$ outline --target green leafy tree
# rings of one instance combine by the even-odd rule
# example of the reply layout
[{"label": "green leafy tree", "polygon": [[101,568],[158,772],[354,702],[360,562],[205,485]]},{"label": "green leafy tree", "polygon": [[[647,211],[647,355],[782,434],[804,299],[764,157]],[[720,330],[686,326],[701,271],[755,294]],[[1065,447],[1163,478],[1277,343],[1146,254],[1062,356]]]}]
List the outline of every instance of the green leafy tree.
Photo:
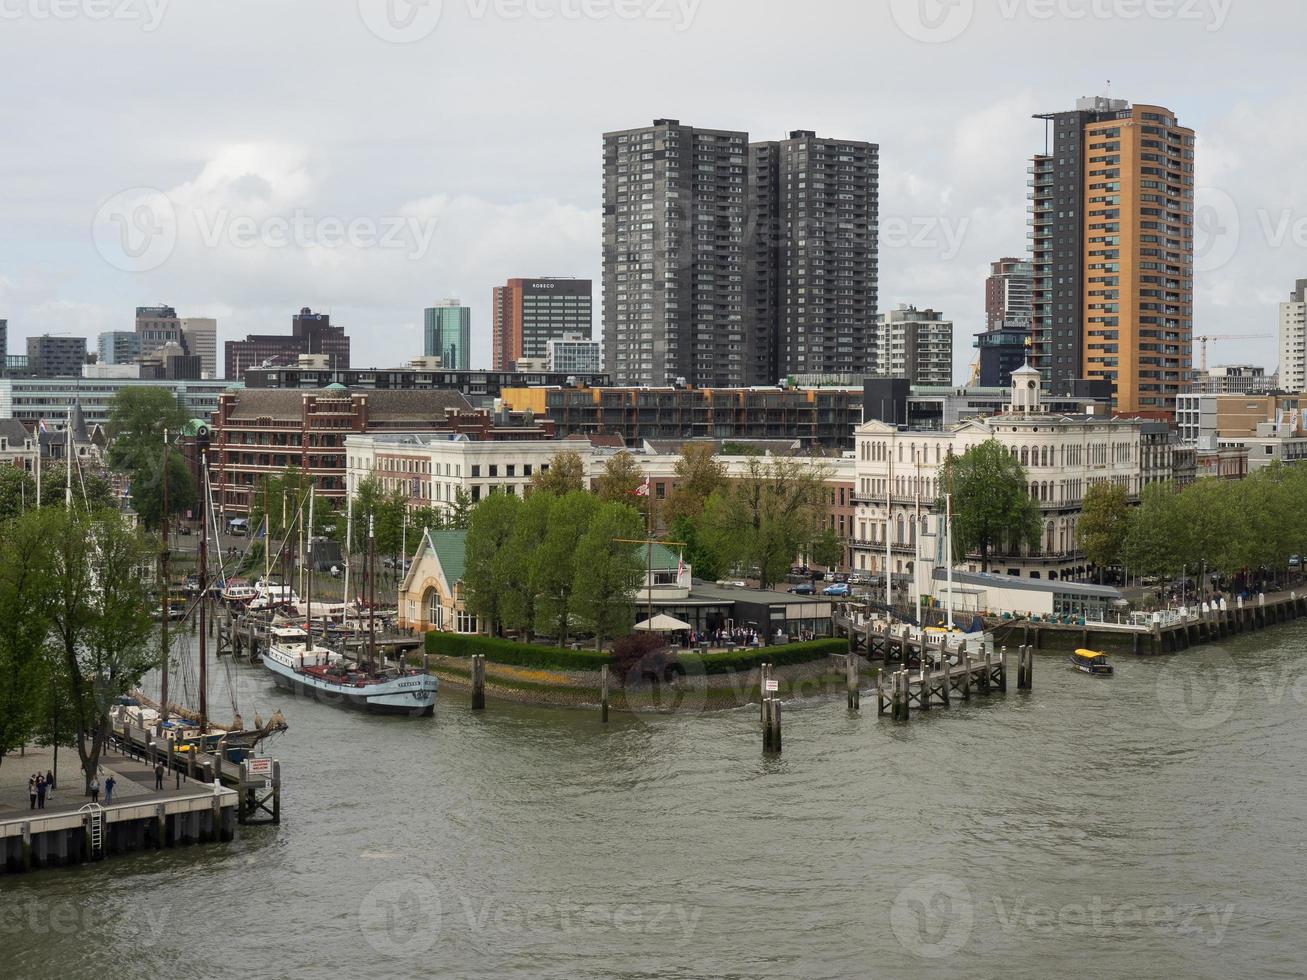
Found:
[{"label": "green leafy tree", "polygon": [[505,610],[505,598],[511,586],[508,578],[517,573],[504,558],[506,547],[514,531],[523,500],[513,495],[495,493],[482,500],[472,514],[466,540],[466,567],[465,574],[466,602],[468,610],[489,626],[492,635],[502,635]]},{"label": "green leafy tree", "polygon": [[954,557],[959,560],[972,552],[980,555],[983,570],[988,571],[991,555],[999,549],[1017,551],[1023,546],[1034,549],[1039,547],[1042,525],[1038,503],[1030,497],[1026,472],[1017,459],[997,440],[991,439],[969,449],[961,456],[950,455],[944,467],[941,496],[936,507],[943,514],[945,503],[943,492],[952,492]]},{"label": "green leafy tree", "polygon": [[[119,500],[107,479],[84,461],[80,464],[74,463],[72,474],[72,497],[74,507],[86,511],[94,512],[103,509],[118,509]],[[68,467],[61,460],[43,467],[42,482],[42,506],[63,506],[67,484]]]},{"label": "green leafy tree", "polygon": [[693,520],[699,518],[709,497],[727,484],[727,473],[725,467],[716,457],[713,443],[687,443],[682,448],[681,454],[674,466],[674,487],[663,506],[663,518],[669,525],[674,524],[682,517]]},{"label": "green leafy tree", "polygon": [[110,404],[107,428],[110,439],[107,461],[110,468],[122,472],[136,471],[150,459],[156,459],[154,470],[159,471],[158,459],[167,434],[174,438],[189,421],[186,412],[180,407],[176,398],[167,389],[149,386],[126,386],[117,391]]},{"label": "green leafy tree", "polygon": [[32,475],[15,466],[0,466],[0,523],[17,517],[26,511],[35,507],[36,493],[36,483]]},{"label": "green leafy tree", "polygon": [[33,510],[5,523],[0,531],[0,622],[5,625],[0,631],[0,763],[7,753],[26,744],[39,728],[42,693],[50,684],[44,645],[50,626],[51,564],[46,535],[53,516]]},{"label": "green leafy tree", "polygon": [[1144,575],[1168,575],[1179,570],[1184,560],[1182,554],[1185,548],[1185,530],[1182,525],[1179,498],[1169,484],[1152,484],[1144,489],[1139,507],[1130,512],[1127,530],[1122,547],[1122,557],[1126,567]]},{"label": "green leafy tree", "polygon": [[531,486],[534,491],[549,492],[561,496],[567,493],[586,489],[585,465],[578,453],[570,449],[558,453],[553,457],[547,467],[538,470],[533,474]]},{"label": "green leafy tree", "polygon": [[529,495],[518,510],[513,529],[498,560],[504,567],[508,587],[503,599],[503,619],[506,627],[524,633],[531,639],[537,629],[539,615],[535,575],[542,557],[542,546],[562,500],[546,493]]},{"label": "green leafy tree", "polygon": [[445,516],[445,530],[466,530],[470,525],[471,515],[476,506],[474,501],[462,488],[458,488],[455,493],[455,499]]},{"label": "green leafy tree", "polygon": [[606,460],[602,471],[596,481],[596,492],[601,501],[628,501],[644,480],[644,474],[630,452],[622,451]]},{"label": "green leafy tree", "polygon": [[1120,563],[1129,526],[1130,509],[1125,488],[1117,483],[1099,483],[1091,486],[1085,494],[1082,504],[1082,512],[1077,531],[1081,547],[1089,561],[1098,567],[1101,580],[1102,570]]},{"label": "green leafy tree", "polygon": [[51,637],[61,659],[84,778],[89,785],[110,732],[109,710],[115,699],[129,692],[156,663],[148,588],[150,576],[142,574],[155,557],[147,539],[117,512],[104,510],[92,514],[76,511],[55,511],[46,535],[52,563]]},{"label": "green leafy tree", "polygon": [[562,644],[566,644],[572,631],[575,610],[574,593],[578,577],[578,551],[582,540],[601,506],[596,497],[583,491],[575,491],[557,499],[549,516],[548,525],[535,557],[531,584],[538,597],[539,622]]},{"label": "green leafy tree", "polygon": [[628,634],[634,623],[634,598],[645,577],[644,552],[637,546],[621,543],[620,539],[637,540],[644,535],[644,523],[638,511],[623,502],[601,503],[576,549],[576,575],[573,587],[573,604],[578,620],[595,634],[596,650],[602,650],[605,641]]},{"label": "green leafy tree", "polygon": [[[143,456],[128,469],[129,489],[133,508],[145,527],[152,530],[160,529],[163,506],[163,483],[162,474],[164,467],[163,451],[161,447],[154,457]],[[168,494],[168,514],[173,518],[183,515],[195,507],[198,500],[193,472],[180,452],[170,449],[167,454]]]},{"label": "green leafy tree", "polygon": [[1242,484],[1216,479],[1202,479],[1187,487],[1178,498],[1179,510],[1177,532],[1174,541],[1179,547],[1173,554],[1181,560],[1173,563],[1167,571],[1173,573],[1180,570],[1181,564],[1196,567],[1205,564],[1208,570],[1232,574],[1243,568],[1246,551],[1243,543],[1248,531],[1248,514],[1246,510]]},{"label": "green leafy tree", "polygon": [[831,527],[825,526],[810,542],[807,550],[807,554],[810,560],[818,565],[828,568],[837,568],[844,563],[846,543]]},{"label": "green leafy tree", "polygon": [[703,542],[701,533],[695,521],[689,517],[683,515],[675,519],[668,528],[666,540],[670,542],[680,542],[684,545],[668,545],[680,552],[696,577],[709,581],[720,579],[723,573],[714,551]]}]

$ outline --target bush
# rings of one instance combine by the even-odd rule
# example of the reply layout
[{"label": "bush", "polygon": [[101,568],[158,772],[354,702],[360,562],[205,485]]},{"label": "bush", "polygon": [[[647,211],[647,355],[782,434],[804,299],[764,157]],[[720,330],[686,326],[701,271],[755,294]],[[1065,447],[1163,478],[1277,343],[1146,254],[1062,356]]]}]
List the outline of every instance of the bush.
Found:
[{"label": "bush", "polygon": [[698,665],[702,665],[704,673],[711,675],[751,670],[764,663],[780,666],[812,662],[836,654],[848,653],[847,641],[839,639],[823,639],[809,642],[730,652],[701,654],[695,653],[681,653],[680,660],[687,670],[697,672]]},{"label": "bush", "polygon": [[638,685],[643,680],[668,680],[677,657],[662,636],[649,633],[627,635],[617,640],[613,646],[613,665],[616,682],[622,686]]},{"label": "bush", "polygon": [[610,655],[589,650],[573,650],[520,643],[493,637],[432,631],[425,636],[425,650],[428,654],[467,658],[475,654],[484,654],[489,662],[524,667],[587,671],[598,671],[602,665],[610,663]]}]

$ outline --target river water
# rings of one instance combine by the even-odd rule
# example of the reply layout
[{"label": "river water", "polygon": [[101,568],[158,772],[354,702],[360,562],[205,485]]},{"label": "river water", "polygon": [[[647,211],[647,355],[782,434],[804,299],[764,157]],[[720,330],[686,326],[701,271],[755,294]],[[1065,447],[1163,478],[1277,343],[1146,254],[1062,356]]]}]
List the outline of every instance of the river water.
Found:
[{"label": "river water", "polygon": [[1287,977],[1307,973],[1307,664],[1304,626],[1292,625],[1168,659],[1119,659],[1115,679],[1074,674],[1053,654],[1039,659],[1033,696],[1011,690],[897,724],[876,717],[873,697],[851,717],[840,693],[785,705],[784,754],[764,758],[756,709],[676,717],[618,717],[605,729],[594,714],[504,705],[474,717],[466,696],[442,691],[434,719],[380,719],[284,698],[251,666],[237,668],[243,710],[282,706],[292,727],[274,746],[286,780],[282,826],[241,828],[236,843],[122,858],[91,867],[0,878],[0,976],[383,977],[936,977],[940,976]]}]

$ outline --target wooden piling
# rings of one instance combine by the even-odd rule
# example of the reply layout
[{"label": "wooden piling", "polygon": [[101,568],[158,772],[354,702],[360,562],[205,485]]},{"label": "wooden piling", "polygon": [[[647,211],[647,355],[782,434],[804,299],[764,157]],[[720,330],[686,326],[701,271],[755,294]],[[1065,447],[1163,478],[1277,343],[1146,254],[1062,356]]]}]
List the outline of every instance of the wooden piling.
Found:
[{"label": "wooden piling", "polygon": [[847,657],[846,666],[846,679],[848,708],[851,712],[860,710],[859,669],[857,653],[850,652]]},{"label": "wooden piling", "polygon": [[964,700],[969,700],[971,692],[971,676],[973,667],[970,655],[964,650],[962,657],[963,674],[962,677],[962,695]]},{"label": "wooden piling", "polygon": [[763,702],[764,708],[763,740],[764,752],[778,754],[782,751],[781,722],[781,703],[778,697],[766,697]]},{"label": "wooden piling", "polygon": [[883,716],[885,713],[886,700],[884,678],[886,672],[882,669],[877,669],[876,676],[876,689],[877,711],[878,716]]},{"label": "wooden piling", "polygon": [[767,683],[771,676],[771,664],[767,663],[760,664],[759,684],[760,698],[760,720],[765,726],[767,718],[767,713],[766,702],[768,698]]},{"label": "wooden piling", "polygon": [[485,710],[485,654],[475,654],[472,660],[472,711]]},{"label": "wooden piling", "polygon": [[609,666],[605,664],[601,666],[600,676],[601,684],[601,721],[606,724],[609,720]]}]

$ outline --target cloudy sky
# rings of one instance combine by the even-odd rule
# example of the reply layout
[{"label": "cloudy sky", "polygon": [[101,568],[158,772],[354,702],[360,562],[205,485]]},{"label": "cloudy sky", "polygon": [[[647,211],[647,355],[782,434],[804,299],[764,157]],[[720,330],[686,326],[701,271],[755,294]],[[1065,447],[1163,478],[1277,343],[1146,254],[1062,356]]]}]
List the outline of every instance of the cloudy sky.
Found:
[{"label": "cloudy sky", "polygon": [[[941,309],[956,320],[955,369],[964,378],[983,313],[983,281],[990,259],[1026,252],[1026,160],[1043,146],[1043,125],[1031,113],[1071,108],[1077,96],[1105,93],[1169,107],[1199,134],[1197,334],[1275,334],[1278,304],[1307,269],[1307,135],[1300,97],[1307,81],[1302,49],[1307,10],[1291,0],[442,0],[0,0],[0,127],[0,318],[9,318],[11,353],[27,335],[130,329],[134,306],[168,303],[183,315],[219,317],[220,339],[289,329],[291,312],[307,304],[350,328],[356,366],[393,365],[421,353],[421,308],[449,296],[473,306],[474,366],[488,366],[490,288],[510,276],[600,276],[601,133],[663,117],[775,139],[796,128],[880,143],[882,150],[881,307],[904,301]],[[1275,364],[1275,342],[1269,339],[1214,345],[1211,361]]]}]

